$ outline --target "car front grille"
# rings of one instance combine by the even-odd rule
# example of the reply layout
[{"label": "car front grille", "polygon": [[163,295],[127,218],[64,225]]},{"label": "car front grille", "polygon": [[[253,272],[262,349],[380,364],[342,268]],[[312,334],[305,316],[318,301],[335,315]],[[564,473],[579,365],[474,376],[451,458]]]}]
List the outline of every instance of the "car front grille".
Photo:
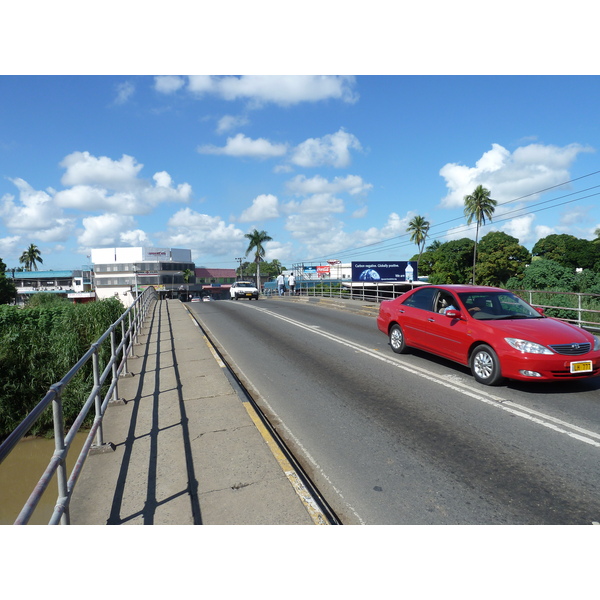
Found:
[{"label": "car front grille", "polygon": [[591,343],[575,343],[571,344],[550,345],[550,348],[557,353],[563,355],[568,355],[572,356],[581,355],[586,353],[590,351],[591,347]]}]

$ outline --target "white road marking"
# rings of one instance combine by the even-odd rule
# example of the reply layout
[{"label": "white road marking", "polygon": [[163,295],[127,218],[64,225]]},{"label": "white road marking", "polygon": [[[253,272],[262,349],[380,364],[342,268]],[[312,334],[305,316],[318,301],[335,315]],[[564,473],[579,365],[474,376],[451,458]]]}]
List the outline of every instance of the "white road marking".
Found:
[{"label": "white road marking", "polygon": [[489,405],[548,428],[582,442],[600,448],[600,434],[582,428],[562,420],[507,400],[483,390],[475,389],[455,376],[439,376],[419,367],[404,364],[398,359],[391,356],[384,356],[376,350],[369,349],[351,341],[323,331],[318,330],[314,327],[276,313],[268,309],[254,306],[252,308],[323,337],[393,366],[420,376],[438,384],[473,398]]}]

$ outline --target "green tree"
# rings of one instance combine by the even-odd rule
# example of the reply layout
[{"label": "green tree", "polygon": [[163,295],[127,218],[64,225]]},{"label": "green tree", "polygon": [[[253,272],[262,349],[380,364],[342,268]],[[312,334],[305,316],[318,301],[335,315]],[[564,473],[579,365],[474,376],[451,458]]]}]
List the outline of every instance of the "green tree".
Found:
[{"label": "green tree", "polygon": [[43,262],[39,248],[35,244],[30,244],[27,250],[24,251],[19,259],[19,262],[24,265],[26,271],[38,270],[37,263],[43,264]]},{"label": "green tree", "polygon": [[575,274],[573,270],[554,261],[546,259],[539,259],[533,261],[525,270],[522,279],[515,277],[508,280],[506,286],[510,289],[543,290],[566,291],[573,291],[575,283]]},{"label": "green tree", "polygon": [[532,249],[532,253],[534,257],[538,257],[554,261],[563,266],[573,269],[578,268],[600,270],[600,245],[588,240],[578,238],[572,235],[566,234],[552,234],[539,240]]},{"label": "green tree", "polygon": [[519,244],[519,240],[503,232],[496,231],[489,233],[482,237],[479,243],[478,253],[479,257],[476,272],[478,281],[483,285],[497,286],[502,287],[512,277],[522,278],[526,267],[531,261],[531,255],[525,247]]},{"label": "green tree", "polygon": [[[279,260],[275,259],[270,262],[264,260],[261,264],[261,271],[263,276],[267,276],[270,278],[275,277],[287,269]],[[243,272],[245,276],[251,275],[256,277],[257,265],[255,262],[244,262],[242,265]]]},{"label": "green tree", "polygon": [[430,226],[430,222],[420,215],[416,215],[409,223],[406,231],[411,233],[410,241],[416,244],[419,252],[418,253],[417,263],[419,263],[425,247],[425,244]]},{"label": "green tree", "polygon": [[249,240],[249,244],[244,256],[247,256],[250,252],[254,251],[254,262],[256,265],[256,286],[260,291],[260,262],[263,261],[266,251],[263,244],[273,239],[263,230],[259,231],[255,228],[252,232],[244,236]]},{"label": "green tree", "polygon": [[471,262],[473,254],[473,249],[474,241],[468,238],[463,238],[440,244],[436,249],[431,252],[432,269],[429,279],[430,283],[437,284],[461,284],[468,283],[471,272]]},{"label": "green tree", "polygon": [[479,184],[472,194],[464,196],[464,213],[467,219],[467,225],[470,225],[474,219],[476,223],[476,233],[475,244],[473,250],[473,266],[472,283],[476,284],[475,274],[479,229],[486,222],[486,218],[491,220],[498,202],[490,197],[491,192]]},{"label": "green tree", "polygon": [[194,276],[194,272],[187,268],[182,272],[183,279],[187,286],[189,283],[190,278]]},{"label": "green tree", "polygon": [[13,280],[6,277],[4,272],[2,270],[0,273],[0,304],[8,304],[13,302],[15,298],[16,294],[16,289]]}]

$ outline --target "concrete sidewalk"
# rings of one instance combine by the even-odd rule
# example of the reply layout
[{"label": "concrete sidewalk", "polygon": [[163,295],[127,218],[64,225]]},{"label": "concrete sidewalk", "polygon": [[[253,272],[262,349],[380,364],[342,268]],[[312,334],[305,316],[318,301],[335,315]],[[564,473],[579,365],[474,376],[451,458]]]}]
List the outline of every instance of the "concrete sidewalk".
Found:
[{"label": "concrete sidewalk", "polygon": [[236,392],[219,361],[184,305],[177,300],[161,300],[152,308],[135,349],[136,356],[128,361],[129,376],[119,380],[119,396],[126,402],[109,406],[104,419],[104,441],[114,445],[114,451],[91,454],[87,459],[70,504],[71,523],[76,524],[318,524],[326,522],[262,426],[249,403]]}]

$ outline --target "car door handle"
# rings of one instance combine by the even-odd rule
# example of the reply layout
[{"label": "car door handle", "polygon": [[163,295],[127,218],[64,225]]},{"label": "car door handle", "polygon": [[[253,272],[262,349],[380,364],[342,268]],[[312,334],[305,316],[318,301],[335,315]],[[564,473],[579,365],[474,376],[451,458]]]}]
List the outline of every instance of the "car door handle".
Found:
[{"label": "car door handle", "polygon": [[427,318],[428,322],[435,322],[435,319],[433,318],[428,318],[428,320]]}]

